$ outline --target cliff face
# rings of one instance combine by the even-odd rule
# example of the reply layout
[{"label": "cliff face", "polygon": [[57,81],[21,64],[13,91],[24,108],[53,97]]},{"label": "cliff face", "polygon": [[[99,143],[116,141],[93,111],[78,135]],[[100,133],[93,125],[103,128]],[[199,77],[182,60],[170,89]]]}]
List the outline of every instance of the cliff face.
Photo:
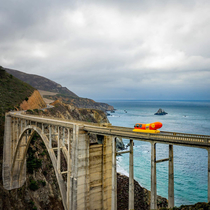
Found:
[{"label": "cliff face", "polygon": [[[117,210],[126,210],[128,209],[129,191],[129,177],[122,175],[118,173],[117,176],[117,199],[118,205]],[[134,209],[137,210],[149,210],[150,208],[150,204],[151,192],[148,190],[140,186],[138,182],[134,180]],[[168,205],[167,199],[160,196],[157,196],[157,201],[158,209],[163,207],[164,210],[167,205]]]},{"label": "cliff face", "polygon": [[43,97],[52,100],[58,100],[63,102],[67,104],[71,104],[79,108],[97,109],[104,111],[109,111],[114,110],[114,107],[109,105],[109,104],[104,103],[96,102],[94,100],[86,98],[77,97],[77,98],[62,94],[58,94],[54,95],[46,95]]},{"label": "cliff face", "polygon": [[[65,104],[58,100],[51,104],[52,105],[55,107],[48,109],[43,110],[45,111],[39,111],[39,113],[33,113],[36,114],[47,116],[50,116],[58,118],[73,120],[77,120],[82,121],[97,123],[108,123],[108,120],[105,113],[104,112],[100,110],[90,109],[86,109],[82,108],[80,109],[73,105]],[[30,112],[31,111],[27,112],[30,113]]]},{"label": "cliff face", "polygon": [[31,96],[25,100],[20,104],[20,108],[21,110],[36,109],[45,108],[46,106],[46,104],[43,99],[39,92],[40,91],[35,90]]}]

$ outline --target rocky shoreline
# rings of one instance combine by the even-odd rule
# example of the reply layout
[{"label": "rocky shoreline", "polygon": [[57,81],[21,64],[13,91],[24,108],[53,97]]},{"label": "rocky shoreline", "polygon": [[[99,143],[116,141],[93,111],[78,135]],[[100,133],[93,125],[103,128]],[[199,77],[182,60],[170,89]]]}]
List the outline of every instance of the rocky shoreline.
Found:
[{"label": "rocky shoreline", "polygon": [[[129,188],[129,177],[126,176],[119,173],[117,173],[117,210],[127,210],[128,208]],[[137,210],[149,210],[150,208],[150,204],[151,192],[148,190],[140,186],[140,185],[135,179],[134,182],[134,209]],[[167,207],[168,206],[168,202],[167,199],[160,196],[157,196],[157,201],[158,209],[161,208]]]},{"label": "rocky shoreline", "polygon": [[[119,173],[117,173],[117,209],[120,210],[124,210],[128,209],[129,188],[129,177],[123,174]],[[134,181],[134,209],[137,210],[148,210],[150,209],[151,191],[150,191],[145,188],[141,187],[139,183],[135,180]],[[157,196],[157,201],[158,209],[161,208],[165,208],[169,205],[167,199],[160,196]],[[116,149],[117,151],[124,150],[128,147],[129,147],[129,143],[128,145],[124,145],[122,139],[118,138],[116,140]]]}]

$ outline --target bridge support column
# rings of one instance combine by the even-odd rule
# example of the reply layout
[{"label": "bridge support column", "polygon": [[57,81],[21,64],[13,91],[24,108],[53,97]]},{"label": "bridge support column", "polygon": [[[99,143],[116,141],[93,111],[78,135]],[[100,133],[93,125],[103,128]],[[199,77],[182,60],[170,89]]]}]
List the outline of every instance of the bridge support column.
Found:
[{"label": "bridge support column", "polygon": [[116,210],[117,208],[117,179],[116,164],[116,138],[113,138],[112,147],[112,197],[111,210]]},{"label": "bridge support column", "polygon": [[157,198],[156,181],[156,143],[153,143],[152,141],[151,146],[151,209],[157,209]]},{"label": "bridge support column", "polygon": [[208,153],[208,202],[210,202],[210,149],[207,149]]},{"label": "bridge support column", "polygon": [[89,155],[89,138],[87,134],[88,133],[84,131],[79,129],[79,124],[78,126],[77,124],[73,126],[73,139],[71,147],[71,155],[72,159],[71,170],[71,177],[67,179],[71,182],[66,184],[68,185],[66,186],[70,186],[70,192],[67,188],[68,202],[67,200],[68,208],[70,210],[75,210],[79,209],[84,210],[89,209]]},{"label": "bridge support column", "polygon": [[[14,131],[14,129],[12,129],[12,122],[12,118],[6,114],[5,117],[5,123],[4,140],[3,158],[3,174],[2,172],[3,180],[3,187],[8,190],[12,189],[11,188],[11,175],[10,171],[12,159],[13,154],[10,154],[14,152],[10,150],[12,149],[11,148],[14,143],[13,134],[12,130]],[[14,125],[14,119],[13,121],[13,127]]]},{"label": "bridge support column", "polygon": [[130,148],[129,163],[129,210],[134,210],[134,175],[133,160],[133,140],[130,140]]},{"label": "bridge support column", "polygon": [[173,145],[169,145],[169,167],[168,172],[169,170],[168,185],[168,206],[169,208],[173,208],[174,206],[174,171],[173,156]]}]

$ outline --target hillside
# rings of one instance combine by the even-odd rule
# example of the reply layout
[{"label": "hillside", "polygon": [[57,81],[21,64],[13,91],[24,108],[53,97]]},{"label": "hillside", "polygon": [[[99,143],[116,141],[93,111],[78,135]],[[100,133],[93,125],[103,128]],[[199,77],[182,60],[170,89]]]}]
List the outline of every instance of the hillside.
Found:
[{"label": "hillside", "polygon": [[24,100],[28,100],[28,97],[34,92],[35,88],[33,88],[33,87],[9,74],[2,68],[0,68],[0,99],[1,97],[0,104],[1,109],[0,112],[1,114],[5,112],[6,111],[12,110],[16,108],[19,108],[20,103]]},{"label": "hillside", "polygon": [[29,84],[33,87],[39,90],[43,90],[48,91],[55,92],[63,94],[66,94],[72,97],[78,97],[76,94],[69,90],[65,87],[63,87],[59,84],[51,80],[44,77],[38,76],[40,75],[29,74],[16,70],[5,68],[6,71],[10,74],[11,74],[17,78]]},{"label": "hillside", "polygon": [[63,101],[64,103],[68,103],[78,107],[78,108],[82,108],[99,109],[103,111],[115,109],[111,106],[105,103],[99,103],[94,101],[94,100],[86,98],[82,98],[78,96],[74,93],[65,87],[63,87],[59,84],[51,80],[47,79],[47,78],[32,74],[28,74],[23,72],[11,69],[5,68],[6,71],[19,79],[29,84],[35,88],[39,90],[41,90],[58,93],[55,95],[49,95],[43,96],[48,99],[57,100]]}]

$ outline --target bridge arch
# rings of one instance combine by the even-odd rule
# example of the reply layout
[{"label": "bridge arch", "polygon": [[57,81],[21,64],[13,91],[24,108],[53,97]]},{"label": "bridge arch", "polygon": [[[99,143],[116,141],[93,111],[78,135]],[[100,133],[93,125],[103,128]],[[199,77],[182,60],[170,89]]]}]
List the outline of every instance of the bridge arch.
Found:
[{"label": "bridge arch", "polygon": [[[64,120],[41,116],[34,116],[10,112],[5,117],[4,147],[3,152],[3,169],[2,171],[3,185],[5,189],[10,190],[21,187],[26,180],[26,158],[30,143],[34,134],[36,133],[41,137],[41,141],[43,142],[50,157],[55,173],[61,194],[63,205],[65,210],[88,209],[92,209],[94,208],[107,210],[111,208],[111,194],[112,190],[111,186],[112,174],[112,137],[102,133],[103,139],[102,144],[94,143],[90,141],[90,132],[85,129],[86,125],[84,122]],[[62,153],[67,164],[64,167],[61,165],[62,159]],[[104,124],[100,125],[96,124],[99,130],[104,127]],[[92,126],[95,127],[95,124],[87,124]]]},{"label": "bridge arch", "polygon": [[[61,194],[64,207],[66,210],[66,185],[60,172],[58,169],[57,164],[57,159],[54,152],[52,148],[50,148],[49,142],[50,142],[47,136],[40,128],[35,125],[27,125],[22,131],[17,142],[14,154],[12,161],[11,170],[11,185],[18,185],[18,187],[20,187],[25,183],[26,179],[26,175],[25,170],[23,170],[26,166],[26,157],[29,146],[32,139],[36,132],[40,137],[41,139],[44,143],[50,157],[54,170]],[[17,158],[21,152],[21,160]],[[15,184],[14,179],[17,180]],[[66,158],[64,154],[65,160]]]}]

